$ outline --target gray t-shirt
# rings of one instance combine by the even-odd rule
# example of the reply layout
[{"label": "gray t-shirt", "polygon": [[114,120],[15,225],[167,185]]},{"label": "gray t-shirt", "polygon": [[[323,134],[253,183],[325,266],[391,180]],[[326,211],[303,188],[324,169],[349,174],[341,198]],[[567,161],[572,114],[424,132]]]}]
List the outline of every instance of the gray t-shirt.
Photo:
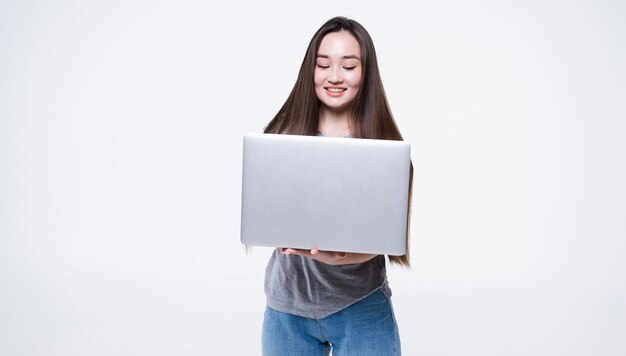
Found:
[{"label": "gray t-shirt", "polygon": [[[373,292],[379,289],[389,298],[391,293],[386,276],[386,261],[384,256],[379,255],[364,263],[347,265],[332,266],[314,260],[310,258],[294,255],[284,255],[276,248],[266,268],[265,279],[265,292],[267,299],[267,304],[270,308],[283,312],[311,318],[320,319],[345,308],[366,297]],[[317,136],[323,136],[321,132],[317,132]]]},{"label": "gray t-shirt", "polygon": [[343,309],[364,298],[379,288],[387,297],[391,297],[391,291],[388,285],[386,275],[385,256],[379,255],[364,263],[334,266],[325,264],[309,258],[295,255],[286,255],[276,249],[272,255],[266,268],[265,281],[265,291],[267,299],[267,304],[270,308],[283,312],[311,318],[320,319]]}]

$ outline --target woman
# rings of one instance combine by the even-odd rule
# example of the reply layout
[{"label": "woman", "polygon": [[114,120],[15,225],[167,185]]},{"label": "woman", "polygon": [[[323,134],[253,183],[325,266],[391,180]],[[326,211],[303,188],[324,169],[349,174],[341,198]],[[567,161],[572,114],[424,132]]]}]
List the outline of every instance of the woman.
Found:
[{"label": "woman", "polygon": [[[328,355],[332,349],[333,355],[400,355],[400,340],[390,300],[391,293],[386,278],[385,256],[341,252],[282,248],[274,251],[266,268],[265,287],[267,306],[263,326],[263,354],[267,356],[284,355]],[[373,43],[367,31],[356,21],[342,17],[336,17],[326,22],[314,35],[308,47],[295,85],[285,104],[265,129],[266,133],[402,140],[388,105],[379,72]],[[388,257],[391,262],[409,266],[409,255]]]}]

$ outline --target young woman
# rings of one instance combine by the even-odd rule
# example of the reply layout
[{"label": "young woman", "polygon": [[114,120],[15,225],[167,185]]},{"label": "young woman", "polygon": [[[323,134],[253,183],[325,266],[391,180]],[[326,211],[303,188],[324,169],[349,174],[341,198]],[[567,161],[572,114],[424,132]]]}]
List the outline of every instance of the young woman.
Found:
[{"label": "young woman", "polygon": [[[400,340],[390,300],[391,292],[386,279],[385,256],[342,252],[281,248],[275,250],[266,268],[265,287],[267,302],[262,335],[263,354],[267,356],[286,355],[327,355],[332,351],[334,356],[349,355],[400,355]],[[265,129],[265,133],[402,140],[388,105],[380,76],[373,42],[365,28],[356,21],[342,17],[336,17],[326,22],[314,35],[308,47],[295,85],[285,104]],[[407,256],[389,256],[392,263],[408,266],[410,261]]]}]

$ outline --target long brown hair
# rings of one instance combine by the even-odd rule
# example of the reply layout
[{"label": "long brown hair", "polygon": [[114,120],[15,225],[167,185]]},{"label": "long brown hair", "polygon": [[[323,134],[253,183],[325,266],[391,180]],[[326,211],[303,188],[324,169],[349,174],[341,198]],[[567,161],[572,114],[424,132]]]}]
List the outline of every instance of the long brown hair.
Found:
[{"label": "long brown hair", "polygon": [[[360,89],[356,97],[349,107],[349,116],[352,120],[351,131],[352,137],[359,138],[397,140],[403,140],[399,130],[393,118],[385,93],[380,75],[373,41],[364,27],[356,21],[345,17],[334,17],[326,22],[314,35],[309,44],[295,84],[287,100],[265,129],[264,133],[282,133],[296,135],[316,135],[319,123],[319,114],[320,102],[315,92],[314,75],[317,53],[322,39],[329,33],[343,31],[347,31],[353,35],[360,45],[363,78]],[[388,256],[391,262],[406,266],[410,266],[409,255],[409,227],[412,189],[413,167],[411,162],[410,170],[406,241],[407,245],[406,255],[400,256]]]}]

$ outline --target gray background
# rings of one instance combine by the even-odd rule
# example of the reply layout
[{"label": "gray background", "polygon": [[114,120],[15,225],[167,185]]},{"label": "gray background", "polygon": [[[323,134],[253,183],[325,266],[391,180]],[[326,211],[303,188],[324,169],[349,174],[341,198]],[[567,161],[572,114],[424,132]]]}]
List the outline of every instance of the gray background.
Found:
[{"label": "gray background", "polygon": [[239,241],[242,134],[260,131],[283,103],[293,85],[309,38],[326,19],[339,14],[356,18],[369,30],[376,44],[384,83],[398,126],[412,146],[415,173],[412,225],[412,270],[390,267],[389,277],[405,355],[624,355],[626,351],[626,142],[626,4],[622,1],[418,1],[383,5],[379,1],[255,2],[216,3],[197,1],[0,1],[0,355],[258,355],[264,301],[262,277],[271,248],[255,248],[247,256]]}]

